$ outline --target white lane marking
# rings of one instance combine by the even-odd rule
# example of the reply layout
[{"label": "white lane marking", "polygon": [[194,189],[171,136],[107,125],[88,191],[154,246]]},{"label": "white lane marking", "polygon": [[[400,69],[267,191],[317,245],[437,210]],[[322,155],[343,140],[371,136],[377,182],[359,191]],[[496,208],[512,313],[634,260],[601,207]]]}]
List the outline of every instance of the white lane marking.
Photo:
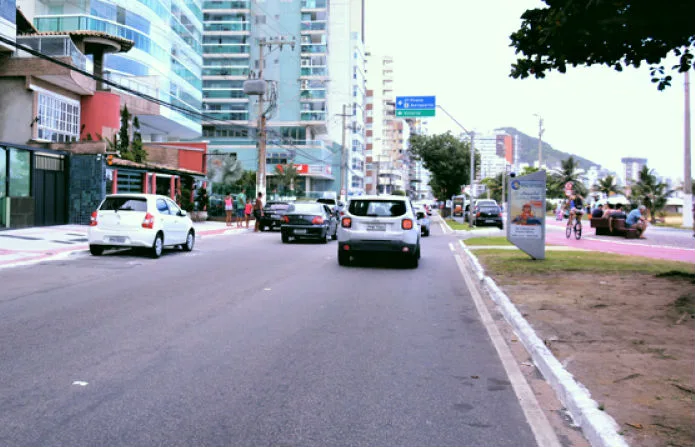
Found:
[{"label": "white lane marking", "polygon": [[449,246],[450,250],[453,252],[455,252],[455,248],[453,244],[450,241]]},{"label": "white lane marking", "polygon": [[82,381],[74,381],[72,384],[72,385],[81,386],[83,387],[88,385],[88,382]]},{"label": "white lane marking", "polygon": [[514,357],[499,331],[468,271],[461,256],[457,254],[455,258],[457,265],[471,295],[482,321],[486,328],[489,336],[501,360],[503,366],[508,376],[536,440],[538,445],[544,447],[561,447],[559,440],[529,385],[526,381]]}]

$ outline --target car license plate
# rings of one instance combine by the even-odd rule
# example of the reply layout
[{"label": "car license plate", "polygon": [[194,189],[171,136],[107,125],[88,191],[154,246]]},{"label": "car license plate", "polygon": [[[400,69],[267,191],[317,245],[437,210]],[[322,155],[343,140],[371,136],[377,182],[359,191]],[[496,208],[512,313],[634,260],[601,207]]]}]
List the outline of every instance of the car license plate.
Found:
[{"label": "car license plate", "polygon": [[367,230],[370,231],[385,231],[385,225],[367,225]]},{"label": "car license plate", "polygon": [[275,219],[280,219],[281,216],[276,214],[274,214],[270,216],[272,217],[270,218]]},{"label": "car license plate", "polygon": [[112,236],[110,237],[109,238],[109,242],[116,243],[124,243],[126,238],[122,236]]},{"label": "car license plate", "polygon": [[307,230],[305,229],[295,229],[294,232],[294,234],[301,235],[307,234]]},{"label": "car license plate", "polygon": [[485,220],[485,223],[494,223],[495,221],[491,219],[487,219],[489,220]]}]

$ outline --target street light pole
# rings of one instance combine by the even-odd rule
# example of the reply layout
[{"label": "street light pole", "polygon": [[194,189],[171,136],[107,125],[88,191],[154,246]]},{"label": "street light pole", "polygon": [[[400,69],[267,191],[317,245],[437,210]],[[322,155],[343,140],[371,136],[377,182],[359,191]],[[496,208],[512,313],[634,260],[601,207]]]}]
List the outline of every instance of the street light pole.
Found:
[{"label": "street light pole", "polygon": [[536,114],[533,115],[537,117],[538,117],[539,121],[538,126],[539,124],[538,141],[538,166],[539,170],[542,169],[542,136],[545,130],[543,127],[543,119],[540,115]]},{"label": "street light pole", "polygon": [[693,228],[693,218],[692,205],[693,201],[692,192],[691,151],[691,125],[690,102],[690,94],[689,71],[684,72],[684,93],[685,99],[684,122],[684,185],[683,192],[684,196],[682,214],[683,212],[683,226],[689,228]]}]

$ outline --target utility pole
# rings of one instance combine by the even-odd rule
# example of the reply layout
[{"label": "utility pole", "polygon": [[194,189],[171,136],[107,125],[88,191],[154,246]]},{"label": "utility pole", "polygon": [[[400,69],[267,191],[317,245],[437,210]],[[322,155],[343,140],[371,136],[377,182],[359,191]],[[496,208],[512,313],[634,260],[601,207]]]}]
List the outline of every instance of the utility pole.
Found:
[{"label": "utility pole", "polygon": [[540,115],[536,114],[533,115],[537,117],[538,117],[539,121],[538,144],[538,161],[539,165],[538,166],[539,170],[542,169],[542,136],[545,130],[543,127],[543,119]]},{"label": "utility pole", "polygon": [[684,72],[684,91],[685,99],[684,122],[684,185],[683,192],[684,196],[682,214],[683,212],[683,226],[689,228],[693,228],[693,214],[692,209],[693,199],[692,195],[691,148],[691,125],[690,102],[690,94],[689,71]]},{"label": "utility pole", "polygon": [[264,63],[264,51],[266,47],[271,51],[274,44],[282,50],[284,45],[290,45],[293,50],[295,45],[295,40],[281,36],[281,37],[270,39],[263,38],[259,39],[259,70],[257,80],[261,81],[263,86],[262,93],[255,92],[249,93],[244,89],[247,94],[254,94],[258,95],[258,117],[257,128],[258,148],[259,152],[258,157],[258,166],[256,178],[256,194],[261,193],[266,197],[266,159],[267,135],[266,130],[267,118],[265,108],[265,98],[266,82],[263,77]]},{"label": "utility pole", "polygon": [[343,104],[342,109],[342,114],[338,115],[342,117],[342,135],[341,158],[341,170],[340,193],[341,200],[347,201],[348,166],[348,153],[346,145],[347,117],[352,116],[346,113],[348,105]]},{"label": "utility pole", "polygon": [[476,190],[475,183],[475,162],[474,139],[474,133],[472,130],[469,134],[470,138],[470,177],[471,183],[470,198],[471,198],[469,206],[469,217],[470,225],[472,228],[474,220],[473,216],[474,212],[474,199]]}]

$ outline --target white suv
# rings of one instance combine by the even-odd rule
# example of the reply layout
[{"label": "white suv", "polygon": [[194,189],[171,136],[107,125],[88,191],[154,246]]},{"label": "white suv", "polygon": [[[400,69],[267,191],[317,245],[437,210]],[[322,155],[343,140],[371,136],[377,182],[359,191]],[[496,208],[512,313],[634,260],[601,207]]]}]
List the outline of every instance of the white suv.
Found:
[{"label": "white suv", "polygon": [[88,237],[91,255],[100,256],[106,248],[117,247],[148,248],[153,258],[159,258],[165,246],[180,246],[186,251],[192,251],[195,241],[195,233],[192,222],[185,211],[180,209],[169,197],[151,194],[122,194],[107,195],[96,211],[92,213]]},{"label": "white suv", "polygon": [[406,260],[409,266],[417,268],[420,256],[420,234],[421,230],[411,203],[408,197],[384,195],[374,196],[368,195],[351,198],[341,219],[337,234],[338,240],[338,261],[340,265],[348,265],[352,256],[369,253],[391,253],[400,255]]}]

